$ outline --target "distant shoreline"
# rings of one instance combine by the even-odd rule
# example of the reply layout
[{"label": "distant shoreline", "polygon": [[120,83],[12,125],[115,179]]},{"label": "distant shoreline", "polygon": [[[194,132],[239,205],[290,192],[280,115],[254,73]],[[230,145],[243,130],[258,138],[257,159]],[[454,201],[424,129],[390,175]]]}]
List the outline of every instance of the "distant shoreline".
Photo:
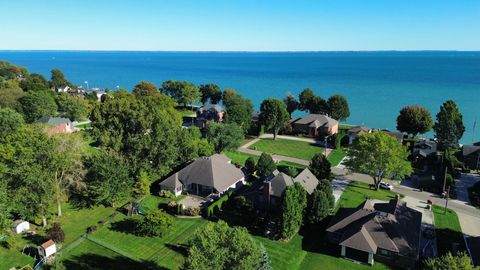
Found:
[{"label": "distant shoreline", "polygon": [[290,50],[268,51],[259,51],[251,50],[253,51],[233,50],[200,50],[196,51],[186,50],[185,51],[181,50],[99,50],[95,49],[89,50],[85,49],[74,50],[76,49],[68,50],[54,49],[50,50],[24,49],[19,50],[13,49],[0,49],[0,52],[86,52],[90,53],[95,52],[117,52],[140,53],[156,53],[154,52],[163,53],[301,53],[369,53],[429,53],[427,52],[436,53],[480,53],[480,50],[409,50],[311,50],[313,51],[305,50]]}]

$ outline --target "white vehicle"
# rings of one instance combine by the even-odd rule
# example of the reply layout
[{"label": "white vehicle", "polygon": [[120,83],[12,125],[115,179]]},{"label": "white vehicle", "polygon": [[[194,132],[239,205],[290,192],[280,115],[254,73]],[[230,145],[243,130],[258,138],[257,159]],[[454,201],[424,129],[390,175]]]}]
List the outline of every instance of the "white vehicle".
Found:
[{"label": "white vehicle", "polygon": [[393,190],[393,186],[387,183],[382,181],[383,182],[380,182],[379,186],[381,189],[392,190]]}]

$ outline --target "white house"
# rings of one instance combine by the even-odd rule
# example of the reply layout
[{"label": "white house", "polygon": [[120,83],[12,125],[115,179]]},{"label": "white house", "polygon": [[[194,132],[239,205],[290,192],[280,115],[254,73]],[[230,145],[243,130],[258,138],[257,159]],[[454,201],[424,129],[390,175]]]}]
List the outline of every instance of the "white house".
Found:
[{"label": "white house", "polygon": [[57,251],[56,245],[54,241],[53,240],[49,240],[40,246],[39,245],[38,250],[40,255],[45,257],[48,258],[56,253]]},{"label": "white house", "polygon": [[28,231],[30,229],[30,225],[28,221],[18,220],[16,220],[13,225],[12,229],[18,234]]}]

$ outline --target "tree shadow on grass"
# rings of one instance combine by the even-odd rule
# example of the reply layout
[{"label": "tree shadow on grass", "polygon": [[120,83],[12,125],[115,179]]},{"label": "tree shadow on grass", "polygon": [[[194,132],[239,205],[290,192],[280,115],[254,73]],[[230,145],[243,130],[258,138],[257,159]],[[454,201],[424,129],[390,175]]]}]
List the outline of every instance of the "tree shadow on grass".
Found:
[{"label": "tree shadow on grass", "polygon": [[31,243],[38,246],[42,244],[48,240],[45,236],[41,236],[41,235],[36,234],[34,235],[26,235],[22,237]]},{"label": "tree shadow on grass", "polygon": [[138,225],[138,220],[132,218],[128,218],[123,220],[111,223],[110,225],[110,229],[114,231],[131,234],[138,235],[137,231]]},{"label": "tree shadow on grass", "polygon": [[63,260],[65,267],[69,270],[95,270],[99,269],[106,270],[123,270],[140,269],[159,270],[163,270],[168,268],[158,266],[155,262],[150,261],[143,261],[141,262],[135,261],[126,257],[120,256],[113,257],[113,258],[95,254],[87,253],[69,259]]},{"label": "tree shadow on grass", "polygon": [[302,227],[299,233],[303,237],[302,242],[302,249],[309,252],[326,254],[327,255],[338,257],[340,255],[338,246],[329,243],[326,238],[326,229],[332,217],[327,215],[319,224],[307,226]]},{"label": "tree shadow on grass", "polygon": [[449,229],[435,229],[437,241],[438,252],[440,256],[444,255],[450,251],[453,255],[460,251],[466,251],[465,243],[463,238],[463,234],[461,232],[457,232]]},{"label": "tree shadow on grass", "polygon": [[177,253],[181,254],[182,256],[187,257],[188,255],[188,250],[189,246],[185,244],[179,244],[173,245],[175,244],[170,244],[166,243],[165,246],[166,247]]}]

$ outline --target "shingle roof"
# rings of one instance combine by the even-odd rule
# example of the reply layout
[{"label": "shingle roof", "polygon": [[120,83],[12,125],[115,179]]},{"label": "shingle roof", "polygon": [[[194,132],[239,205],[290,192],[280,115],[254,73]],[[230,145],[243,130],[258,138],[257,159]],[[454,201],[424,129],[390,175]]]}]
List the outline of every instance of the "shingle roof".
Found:
[{"label": "shingle roof", "polygon": [[312,194],[319,182],[318,180],[308,168],[305,168],[303,171],[294,178],[294,182],[298,182],[299,183],[304,187],[308,194]]},{"label": "shingle roof", "polygon": [[419,250],[419,242],[421,218],[422,214],[417,211],[407,207],[405,202],[396,200],[392,200],[386,203],[379,203],[373,204],[370,200],[356,208],[343,208],[339,210],[327,229],[327,232],[341,234],[339,244],[359,250],[376,254],[377,248],[380,248],[396,252],[404,256],[417,257]]},{"label": "shingle roof", "polygon": [[49,240],[45,242],[40,246],[45,249],[46,249],[51,246],[55,244],[56,243],[52,240]]},{"label": "shingle roof", "polygon": [[70,124],[71,122],[68,118],[54,117],[46,116],[43,116],[34,123],[43,123],[54,126],[61,124]]},{"label": "shingle roof", "polygon": [[281,197],[283,193],[288,186],[292,185],[297,182],[301,184],[304,187],[308,194],[312,194],[319,182],[317,178],[306,168],[294,178],[284,173],[276,171],[270,176],[265,180],[271,182],[271,191],[270,195],[272,196]]},{"label": "shingle roof", "polygon": [[315,125],[316,127],[325,126],[330,127],[335,125],[338,124],[338,121],[329,117],[325,115],[319,114],[310,114],[302,118],[298,118],[292,121],[291,122],[291,123],[298,124],[302,124]]},{"label": "shingle roof", "polygon": [[462,148],[462,152],[463,156],[467,156],[473,154],[478,151],[480,151],[480,146],[470,145],[463,145]]},{"label": "shingle roof", "polygon": [[354,135],[352,134],[358,135],[367,133],[371,132],[372,129],[369,128],[365,126],[355,126],[351,128],[348,131],[349,134]]},{"label": "shingle roof", "polygon": [[215,188],[219,192],[226,190],[230,186],[234,184],[245,177],[244,172],[229,162],[231,161],[225,156],[220,154],[216,154],[210,157],[206,157],[198,158],[176,173],[172,175],[160,183],[160,185],[171,188],[175,188],[181,183],[186,186],[187,186],[193,183]]}]

